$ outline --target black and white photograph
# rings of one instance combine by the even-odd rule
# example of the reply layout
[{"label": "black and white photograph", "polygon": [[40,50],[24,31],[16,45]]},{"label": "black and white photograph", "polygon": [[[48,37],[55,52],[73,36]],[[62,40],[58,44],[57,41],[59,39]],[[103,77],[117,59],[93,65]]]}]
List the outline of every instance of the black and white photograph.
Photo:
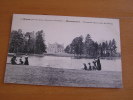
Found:
[{"label": "black and white photograph", "polygon": [[45,15],[16,14],[13,14],[12,24],[11,29],[7,58],[5,75],[4,79],[4,83],[25,84],[37,85],[58,86],[81,87],[87,87],[110,88],[123,88],[122,81],[122,75],[121,54],[120,31],[120,26],[119,19],[107,18],[82,17],[67,16]]}]

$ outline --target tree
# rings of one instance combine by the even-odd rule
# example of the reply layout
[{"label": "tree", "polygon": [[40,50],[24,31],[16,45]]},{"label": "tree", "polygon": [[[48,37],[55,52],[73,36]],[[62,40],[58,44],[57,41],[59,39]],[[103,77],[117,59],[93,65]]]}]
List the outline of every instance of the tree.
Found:
[{"label": "tree", "polygon": [[102,50],[102,56],[105,56],[106,52],[106,43],[104,42],[102,42],[102,48],[101,46]]},{"label": "tree", "polygon": [[12,31],[11,34],[11,38],[9,50],[10,53],[15,53],[22,52],[23,47],[22,49],[24,41],[22,31],[20,28],[18,31]]},{"label": "tree", "polygon": [[9,51],[11,53],[36,53],[40,54],[46,52],[46,47],[44,37],[43,32],[42,30],[37,32],[35,37],[34,32],[30,32],[22,33],[22,30],[20,29],[16,30],[18,31],[14,30],[11,32],[11,37]]},{"label": "tree", "polygon": [[74,54],[81,55],[83,52],[83,37],[82,36],[74,38],[71,44],[70,43],[71,49],[71,50]]},{"label": "tree", "polygon": [[99,43],[98,48],[98,54],[99,56],[103,56],[102,43]]},{"label": "tree", "polygon": [[105,56],[108,57],[110,56],[109,49],[109,45],[107,40],[105,43]]},{"label": "tree", "polygon": [[35,52],[38,54],[42,54],[42,53],[46,52],[46,47],[44,39],[42,33],[43,35],[43,30],[39,31],[36,33],[36,43],[35,44],[36,48]]},{"label": "tree", "polygon": [[114,38],[112,41],[112,54],[115,55],[117,50],[116,42]]},{"label": "tree", "polygon": [[84,53],[88,55],[91,55],[92,54],[91,50],[92,52],[93,46],[93,41],[88,33],[85,39],[84,46]]},{"label": "tree", "polygon": [[98,54],[98,43],[96,42],[94,42],[94,52],[93,50],[94,54],[95,55],[92,55],[96,57]]},{"label": "tree", "polygon": [[115,56],[117,53],[117,48],[115,39],[111,39],[113,40],[110,40],[108,45],[107,47],[108,53],[107,51],[107,56]]},{"label": "tree", "polygon": [[67,53],[71,53],[71,46],[70,45],[66,46],[66,47],[64,51]]},{"label": "tree", "polygon": [[33,32],[26,32],[25,36],[25,40],[24,53],[34,53],[35,51],[35,37]]}]

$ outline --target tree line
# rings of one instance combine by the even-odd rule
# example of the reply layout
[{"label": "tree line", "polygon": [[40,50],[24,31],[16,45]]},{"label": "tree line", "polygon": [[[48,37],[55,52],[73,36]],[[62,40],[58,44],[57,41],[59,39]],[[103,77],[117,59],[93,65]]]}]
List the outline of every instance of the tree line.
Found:
[{"label": "tree line", "polygon": [[[73,54],[76,56],[96,57],[98,56],[105,57],[113,57],[120,56],[120,53],[117,52],[117,48],[115,39],[109,40],[110,41],[106,41],[99,43],[95,42],[97,41],[92,40],[91,36],[88,33],[84,40],[84,37],[82,35],[78,37],[75,37],[69,45],[68,44],[64,50],[66,53]],[[37,54],[41,54],[46,53],[46,49],[47,47],[45,43],[45,35],[43,31],[44,30],[37,31],[36,33],[32,32],[29,32],[23,33],[21,29],[17,29],[19,30],[15,30],[11,31],[11,35],[9,49],[9,53],[24,53]]]},{"label": "tree line", "polygon": [[17,29],[19,30],[13,30],[11,33],[10,45],[9,49],[9,53],[29,53],[33,54],[33,53],[37,54],[41,54],[45,52],[46,52],[46,46],[44,36],[43,30],[41,30],[35,33],[33,32],[29,32],[23,33],[21,29]]},{"label": "tree line", "polygon": [[99,56],[104,57],[114,57],[119,56],[121,55],[117,52],[117,48],[115,39],[112,39],[112,40],[99,43],[95,42],[97,41],[92,40],[90,35],[88,33],[86,37],[85,36],[85,41],[82,40],[84,40],[83,36],[80,36],[73,39],[71,43],[67,46],[66,45],[65,51],[66,53],[73,54],[77,56],[82,56],[91,57],[95,57]]}]

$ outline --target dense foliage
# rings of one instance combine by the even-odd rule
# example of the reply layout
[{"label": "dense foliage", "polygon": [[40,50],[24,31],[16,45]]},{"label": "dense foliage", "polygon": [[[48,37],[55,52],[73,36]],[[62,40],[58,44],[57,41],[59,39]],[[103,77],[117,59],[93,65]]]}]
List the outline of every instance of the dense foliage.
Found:
[{"label": "dense foliage", "polygon": [[115,39],[113,39],[109,41],[105,41],[98,44],[98,43],[92,40],[90,35],[88,33],[87,36],[86,35],[84,42],[83,40],[83,36],[80,36],[73,39],[72,43],[68,45],[65,49],[65,52],[68,53],[72,54],[81,55],[92,57],[96,57],[99,56],[104,57],[108,57],[119,56],[119,53],[117,53],[117,48]]},{"label": "dense foliage", "polygon": [[22,31],[20,28],[18,31],[14,30],[11,32],[11,38],[10,42],[9,53],[32,53],[41,54],[45,52],[46,52],[46,47],[44,39],[44,34],[42,30],[35,33],[34,32],[30,32],[22,33]]}]

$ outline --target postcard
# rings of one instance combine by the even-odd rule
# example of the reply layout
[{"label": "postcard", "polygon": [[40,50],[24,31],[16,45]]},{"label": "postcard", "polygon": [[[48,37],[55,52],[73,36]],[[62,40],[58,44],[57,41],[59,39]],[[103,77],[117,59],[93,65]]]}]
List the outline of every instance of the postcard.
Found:
[{"label": "postcard", "polygon": [[7,57],[6,68],[4,83],[25,84],[37,85],[58,86],[81,87],[88,87],[109,88],[122,88],[122,75],[121,54],[120,31],[119,19],[104,18],[82,17],[65,16],[45,15],[16,14],[13,14],[13,16],[9,46]]}]

